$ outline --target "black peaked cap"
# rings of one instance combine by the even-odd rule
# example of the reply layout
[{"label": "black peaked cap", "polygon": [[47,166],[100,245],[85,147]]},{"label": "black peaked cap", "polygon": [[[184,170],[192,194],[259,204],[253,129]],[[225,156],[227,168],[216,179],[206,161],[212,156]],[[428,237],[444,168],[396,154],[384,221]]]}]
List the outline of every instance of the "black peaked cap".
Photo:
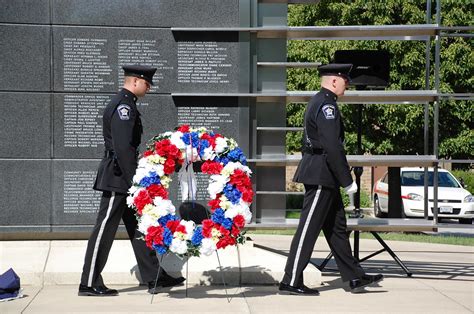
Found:
[{"label": "black peaked cap", "polygon": [[318,69],[320,76],[339,76],[345,78],[349,80],[351,79],[350,74],[351,71],[353,66],[352,64],[345,64],[331,63],[333,64],[328,64],[319,66]]},{"label": "black peaked cap", "polygon": [[141,65],[126,65],[122,67],[124,71],[124,75],[127,76],[131,76],[141,78],[147,81],[150,85],[154,85],[153,80],[152,80],[157,68]]}]

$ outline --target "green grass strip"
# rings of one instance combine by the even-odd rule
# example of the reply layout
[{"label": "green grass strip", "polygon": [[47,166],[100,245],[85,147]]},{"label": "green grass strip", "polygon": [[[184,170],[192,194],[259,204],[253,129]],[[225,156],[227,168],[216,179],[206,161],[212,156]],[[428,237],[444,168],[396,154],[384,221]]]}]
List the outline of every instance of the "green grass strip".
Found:
[{"label": "green grass strip", "polygon": [[[381,238],[386,241],[402,241],[411,242],[430,243],[454,245],[469,246],[474,246],[474,237],[466,237],[454,235],[433,234],[413,233],[390,232],[388,233],[378,232]],[[246,235],[259,234],[282,235],[294,235],[296,229],[292,228],[286,229],[266,229],[248,230]],[[369,232],[360,232],[360,238],[367,239],[375,239]],[[319,237],[325,237],[322,232]]]}]

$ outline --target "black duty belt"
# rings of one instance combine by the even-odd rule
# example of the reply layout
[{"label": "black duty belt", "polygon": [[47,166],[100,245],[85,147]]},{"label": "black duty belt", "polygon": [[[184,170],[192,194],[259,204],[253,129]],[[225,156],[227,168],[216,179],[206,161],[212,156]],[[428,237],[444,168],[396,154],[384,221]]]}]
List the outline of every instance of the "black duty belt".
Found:
[{"label": "black duty belt", "polygon": [[303,152],[309,154],[316,155],[320,155],[325,154],[325,151],[321,148],[308,147],[304,147]]},{"label": "black duty belt", "polygon": [[[105,150],[104,153],[104,158],[116,158],[116,156],[117,156],[113,150]],[[139,151],[137,149],[136,151],[136,157],[140,156],[139,155]]]}]

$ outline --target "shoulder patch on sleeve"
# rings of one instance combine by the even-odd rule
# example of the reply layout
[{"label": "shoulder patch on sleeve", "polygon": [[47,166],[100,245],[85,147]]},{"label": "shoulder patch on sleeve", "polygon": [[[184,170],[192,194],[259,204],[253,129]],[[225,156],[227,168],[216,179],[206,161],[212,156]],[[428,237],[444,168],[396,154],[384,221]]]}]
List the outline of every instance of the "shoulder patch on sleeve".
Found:
[{"label": "shoulder patch on sleeve", "polygon": [[321,109],[326,119],[335,119],[335,110],[336,112],[334,105],[328,104],[324,105],[323,105],[322,109]]},{"label": "shoulder patch on sleeve", "polygon": [[117,107],[117,111],[121,120],[130,120],[131,107],[125,104],[121,104]]}]

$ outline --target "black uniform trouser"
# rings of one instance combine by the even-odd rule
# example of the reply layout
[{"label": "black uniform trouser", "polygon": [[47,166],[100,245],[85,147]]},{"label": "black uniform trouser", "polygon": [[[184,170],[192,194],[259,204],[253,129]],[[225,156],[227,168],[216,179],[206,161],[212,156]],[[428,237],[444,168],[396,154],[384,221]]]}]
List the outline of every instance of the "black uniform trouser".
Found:
[{"label": "black uniform trouser", "polygon": [[106,191],[102,194],[100,206],[96,222],[88,242],[81,279],[81,284],[89,286],[99,286],[104,285],[101,273],[106,263],[117,230],[121,219],[123,220],[136,258],[141,277],[143,282],[149,282],[156,279],[159,263],[155,252],[147,247],[143,240],[137,239],[142,235],[136,229],[138,223],[132,209],[127,206],[126,201],[127,194]]},{"label": "black uniform trouser", "polygon": [[293,286],[303,286],[303,272],[308,264],[312,254],[317,237],[322,229],[330,248],[333,253],[343,281],[359,278],[365,273],[359,263],[353,256],[349,241],[349,236],[346,229],[346,221],[343,203],[339,189],[332,189],[316,185],[305,185],[305,193],[303,206],[298,227],[291,244],[290,250],[285,269],[285,274],[282,281]]}]

